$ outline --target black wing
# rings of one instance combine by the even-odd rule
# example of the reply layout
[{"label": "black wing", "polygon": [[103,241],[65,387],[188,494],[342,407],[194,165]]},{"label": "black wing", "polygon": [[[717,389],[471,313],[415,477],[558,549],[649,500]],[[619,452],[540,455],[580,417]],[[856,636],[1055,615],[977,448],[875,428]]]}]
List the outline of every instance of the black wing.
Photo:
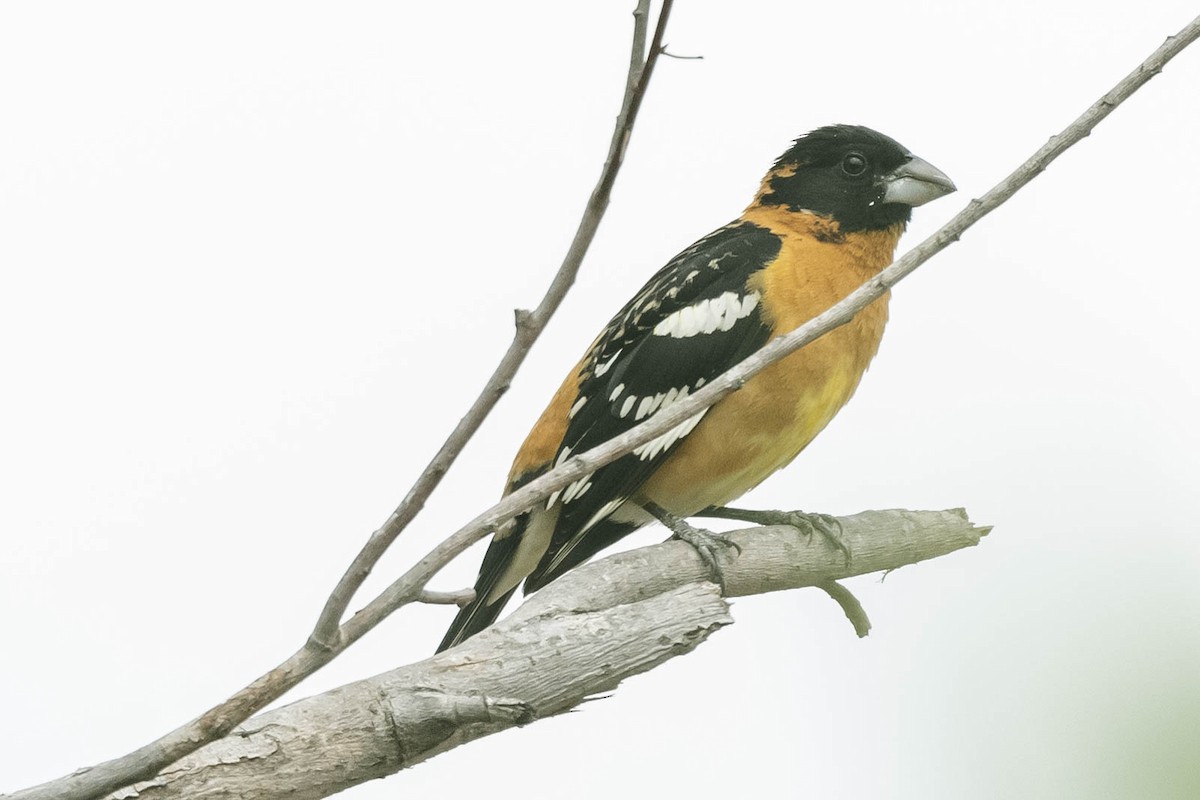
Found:
[{"label": "black wing", "polygon": [[[622,433],[696,390],[762,346],[771,333],[760,315],[760,297],[746,282],[775,259],[782,245],[779,236],[760,226],[741,221],[717,230],[672,259],[610,322],[585,359],[578,400],[572,409],[567,431],[554,463],[598,445]],[[546,508],[561,504],[555,529],[544,557],[526,580],[525,592],[536,590],[638,526],[634,524],[600,524],[634,493],[703,417],[704,412],[549,498]]]}]

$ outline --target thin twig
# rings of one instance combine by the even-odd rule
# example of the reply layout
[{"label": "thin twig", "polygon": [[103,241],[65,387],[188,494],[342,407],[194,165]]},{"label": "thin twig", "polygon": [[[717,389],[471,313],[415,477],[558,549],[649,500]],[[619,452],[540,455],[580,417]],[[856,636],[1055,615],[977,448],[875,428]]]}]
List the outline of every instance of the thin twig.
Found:
[{"label": "thin twig", "polygon": [[704,60],[704,55],[679,55],[668,51],[669,44],[664,44],[660,52],[662,56],[678,60]]},{"label": "thin twig", "polygon": [[343,637],[353,642],[398,608],[406,603],[447,563],[496,527],[558,491],[660,435],[741,387],[745,381],[771,364],[847,322],[928,259],[961,237],[962,233],[1005,202],[1074,144],[1086,137],[1097,124],[1161,70],[1168,62],[1200,36],[1200,16],[1169,38],[1142,63],[1062,131],[982,197],[973,200],[939,230],[836,305],[785,336],[776,339],[693,394],[623,434],[569,460],[512,493],[453,533],[343,625]]},{"label": "thin twig", "polygon": [[[129,754],[13,794],[3,800],[92,800],[150,776],[209,742],[219,738],[332,660],[349,644],[337,626],[350,601],[386,549],[417,514],[473,434],[505,391],[529,350],[570,288],[608,205],[615,179],[621,166],[634,123],[660,51],[673,0],[663,1],[650,49],[646,47],[650,0],[638,0],[634,15],[633,43],[625,92],[602,173],[590,197],[570,247],[545,296],[534,311],[518,311],[513,342],[479,396],[391,516],[371,537],[333,590],[306,645],[282,663],[203,715]],[[416,593],[409,599],[429,602],[438,593]]]},{"label": "thin twig", "polygon": [[650,0],[639,0],[634,12],[634,32],[625,92],[601,175],[590,196],[574,237],[561,265],[537,308],[531,312],[518,308],[513,341],[479,395],[399,505],[379,529],[373,533],[332,591],[310,635],[311,646],[329,650],[335,649],[339,624],[351,600],[384,553],[419,512],[468,442],[509,387],[512,379],[573,283],[609,203],[614,182],[622,164],[626,147],[658,55],[661,38],[671,10],[672,0],[665,1],[660,13],[651,50],[647,54],[646,45]]},{"label": "thin twig", "polygon": [[826,592],[842,609],[845,615],[853,626],[858,637],[863,638],[870,634],[871,624],[863,606],[854,594],[848,589],[834,580],[827,580],[814,584],[819,588]]},{"label": "thin twig", "polygon": [[451,605],[464,606],[474,601],[476,596],[475,591],[470,588],[457,591],[443,592],[424,590],[417,595],[416,602],[425,604],[438,605]]}]

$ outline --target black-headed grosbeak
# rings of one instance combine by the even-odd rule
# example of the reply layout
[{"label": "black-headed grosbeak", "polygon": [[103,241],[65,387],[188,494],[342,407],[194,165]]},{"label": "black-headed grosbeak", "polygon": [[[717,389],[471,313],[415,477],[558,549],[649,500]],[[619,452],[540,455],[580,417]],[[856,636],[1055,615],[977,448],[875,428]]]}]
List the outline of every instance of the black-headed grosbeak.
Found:
[{"label": "black-headed grosbeak", "polygon": [[[738,219],[708,235],[669,261],[607,325],[563,383],[517,453],[508,478],[507,494],[564,461],[621,433],[695,391],[777,336],[786,334],[826,310],[887,266],[914,207],[956,190],[947,176],[891,139],[863,126],[838,125],[821,128],[797,139],[767,173],[753,202]],[[438,649],[447,649],[492,624],[522,580],[526,593],[533,592],[654,518],[645,508],[657,508],[682,518],[738,498],[797,456],[851,397],[880,343],[887,316],[887,294],[844,325],[760,372],[734,393],[620,459],[587,475],[501,527],[494,535],[475,584],[476,600],[461,609]]]}]

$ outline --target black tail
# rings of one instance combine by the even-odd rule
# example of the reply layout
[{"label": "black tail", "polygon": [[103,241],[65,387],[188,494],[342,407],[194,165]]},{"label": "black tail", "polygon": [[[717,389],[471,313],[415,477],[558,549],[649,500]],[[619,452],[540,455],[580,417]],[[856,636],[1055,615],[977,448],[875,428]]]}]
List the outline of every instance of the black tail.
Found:
[{"label": "black tail", "polygon": [[[502,538],[493,538],[483,560],[475,586],[476,599],[460,610],[436,651],[441,652],[460,643],[494,623],[516,590],[515,586],[490,603],[486,602],[515,555],[521,538],[531,520],[527,514],[517,518],[516,526]],[[585,536],[567,543],[569,548],[564,554],[558,550],[544,554],[540,562],[524,581],[525,595],[536,591],[639,527],[640,523],[604,519],[587,531]]]},{"label": "black tail", "polygon": [[563,574],[588,560],[593,556],[631,533],[640,527],[640,523],[616,521],[609,519],[604,519],[589,529],[584,537],[568,543],[569,549],[564,555],[561,550],[547,555],[537,566],[526,579],[523,592],[527,595],[540,589]]},{"label": "black tail", "polygon": [[461,609],[449,628],[437,649],[439,653],[456,645],[486,628],[496,621],[516,589],[515,587],[491,604],[484,603],[489,590],[476,585],[477,599]]},{"label": "black tail", "polygon": [[489,603],[488,598],[504,573],[517,549],[527,518],[523,516],[517,518],[516,528],[502,538],[493,538],[484,557],[474,588],[476,599],[461,609],[445,635],[436,652],[441,652],[460,643],[491,625],[499,617],[508,601],[515,591],[515,587]]}]

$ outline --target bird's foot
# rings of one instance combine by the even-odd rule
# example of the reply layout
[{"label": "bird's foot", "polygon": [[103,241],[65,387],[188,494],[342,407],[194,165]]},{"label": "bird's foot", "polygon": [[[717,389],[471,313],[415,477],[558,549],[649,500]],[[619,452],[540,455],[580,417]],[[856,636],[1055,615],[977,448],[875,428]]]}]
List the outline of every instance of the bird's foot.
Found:
[{"label": "bird's foot", "polygon": [[724,574],[717,557],[717,553],[733,549],[740,555],[741,547],[726,536],[704,529],[697,528],[680,519],[681,524],[673,533],[673,537],[687,543],[693,547],[708,567],[712,578],[721,588],[724,594],[726,586]]},{"label": "bird's foot", "polygon": [[826,514],[797,511],[765,510],[749,510],[717,506],[700,511],[697,516],[721,518],[750,522],[760,525],[789,525],[809,537],[815,534],[819,535],[842,553],[848,565],[851,559],[851,552],[842,535],[843,529],[841,523],[836,517]]},{"label": "bird's foot", "polygon": [[739,555],[742,547],[724,535],[706,529],[696,528],[685,520],[652,503],[647,503],[644,508],[672,532],[674,538],[687,543],[692,546],[709,569],[713,581],[719,585],[724,593],[726,586],[723,570],[718,559],[718,554],[733,549]]}]

